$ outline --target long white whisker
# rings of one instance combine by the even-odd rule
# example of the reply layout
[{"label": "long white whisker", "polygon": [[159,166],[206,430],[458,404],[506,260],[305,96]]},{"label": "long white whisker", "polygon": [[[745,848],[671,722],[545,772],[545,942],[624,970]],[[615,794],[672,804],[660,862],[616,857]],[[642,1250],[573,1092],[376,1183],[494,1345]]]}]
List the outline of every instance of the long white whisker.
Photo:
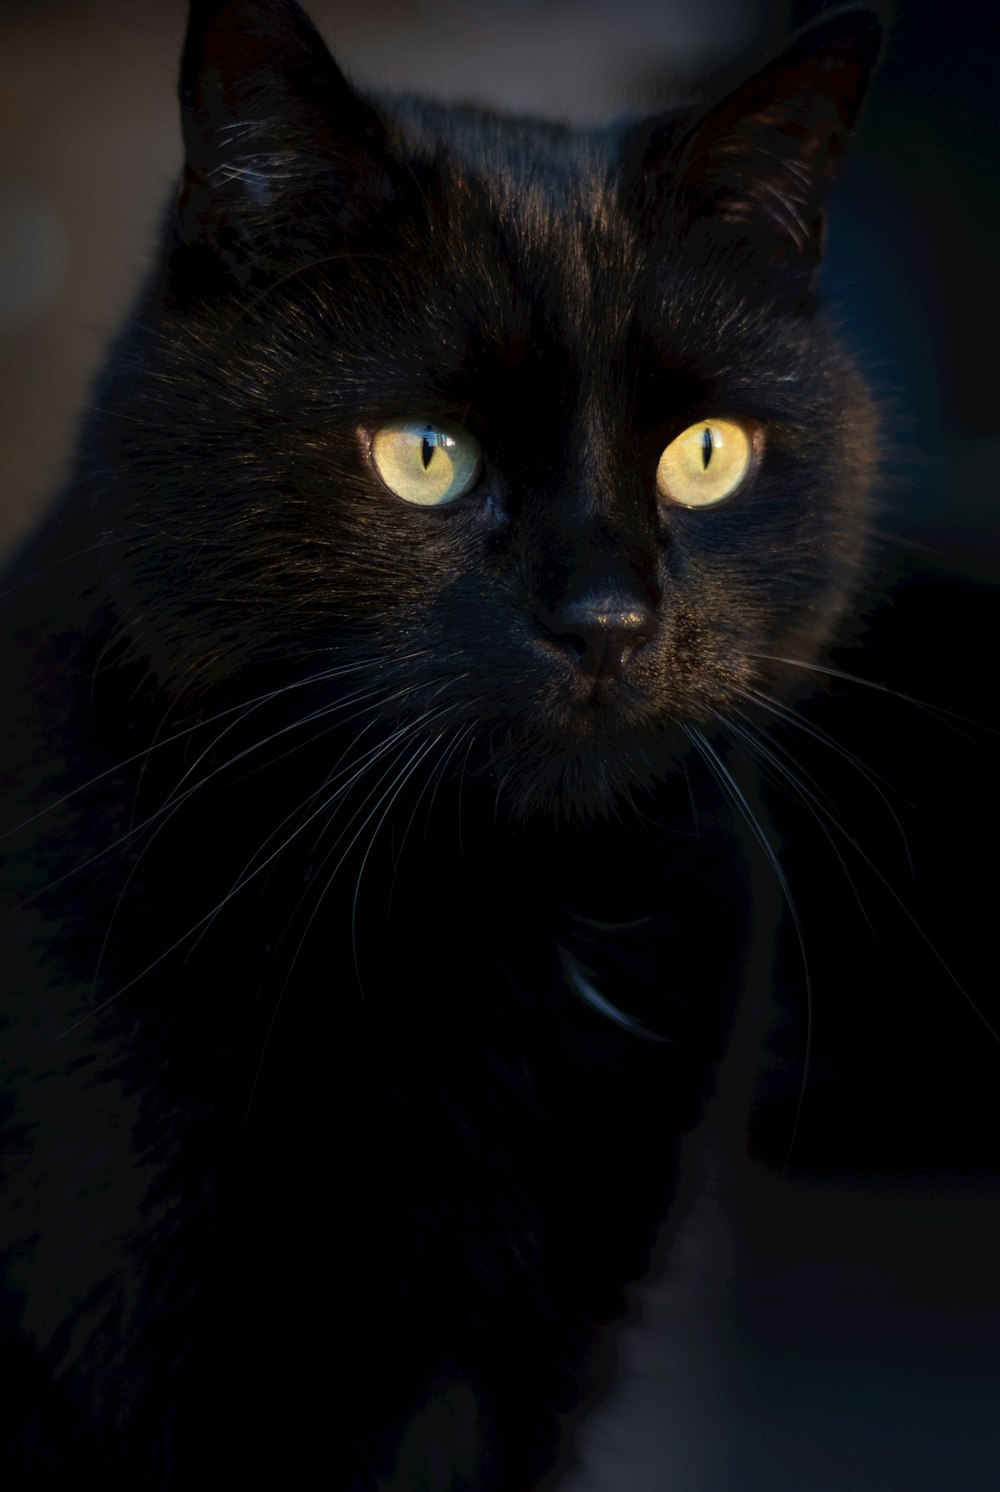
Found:
[{"label": "long white whisker", "polygon": [[[326,811],[384,757],[406,742],[421,725],[438,718],[442,712],[429,711],[398,727],[387,740],[379,742],[363,754],[362,758],[353,758],[341,772],[327,778],[325,785],[348,772],[350,776],[312,812],[299,823],[278,849],[264,863],[271,863],[313,822]],[[381,785],[396,767],[402,753],[398,751],[393,761],[377,780],[360,804],[349,817],[331,846],[327,850],[319,867],[321,872],[347,832]],[[311,894],[311,887],[302,892],[286,921],[286,926],[271,955],[272,962],[307,895]],[[216,911],[246,883],[239,878]],[[243,872],[247,881],[264,866],[255,868],[250,875],[245,874],[256,858],[256,853]],[[302,804],[282,822],[284,823],[301,812]],[[314,792],[307,801],[314,803],[320,792]]]},{"label": "long white whisker", "polygon": [[117,762],[48,804],[16,825],[0,833],[0,842],[25,828],[109,777],[148,757],[152,752],[162,750],[191,734],[233,714],[251,709],[262,703],[269,702],[295,690],[352,672],[361,671],[366,665],[359,663],[321,671],[271,690],[199,720]]},{"label": "long white whisker", "polygon": [[393,851],[393,873],[390,883],[386,906],[388,916],[391,910],[396,888],[399,867],[406,842],[416,817],[421,802],[428,786],[433,784],[428,809],[428,817],[447,766],[457,749],[466,738],[471,737],[475,725],[470,722],[456,734],[438,762],[437,767],[428,777],[422,788],[412,809],[398,847]]},{"label": "long white whisker", "polygon": [[120,835],[84,861],[77,864],[22,901],[17,910],[49,893],[65,881],[80,873],[131,840],[166,814],[168,818],[195,793],[201,790],[219,774],[227,771],[244,758],[262,749],[280,736],[347,707],[352,702],[350,696],[347,700],[330,703],[248,746],[210,771],[176,797],[176,786],[169,797],[154,810],[139,825],[132,824]]},{"label": "long white whisker", "polygon": [[796,728],[839,756],[863,778],[882,802],[893,821],[899,834],[906,857],[911,878],[916,876],[909,844],[901,822],[887,795],[879,784],[884,781],[855,755],[844,748],[825,732],[797,715],[759,689],[740,691],[748,699],[775,716],[784,723]]},{"label": "long white whisker", "polygon": [[824,819],[827,818],[834,827],[845,832],[818,795],[805,786],[797,772],[776,754],[779,750],[784,758],[789,757],[775,741],[773,751],[755,732],[717,714],[720,724],[745,744],[752,759],[759,757],[769,766],[777,783],[787,782],[801,802],[809,809],[842,869],[863,917],[873,936],[879,942],[876,931],[870,919],[853,877]]},{"label": "long white whisker", "polygon": [[[130,884],[145,857],[173,817],[194,794],[202,789],[209,781],[220,773],[228,770],[245,757],[267,746],[287,732],[307,725],[335,714],[360,699],[368,699],[378,691],[358,692],[344,700],[334,702],[265,737],[226,761],[190,786],[177,799],[173,795],[129,835],[124,835],[118,844],[142,831],[162,815],[166,815],[147,839],[131,867],[120,892],[103,938],[92,982],[96,986],[113,926]],[[379,697],[374,704],[348,718],[355,719],[364,714],[371,714],[390,700],[403,696],[412,690],[399,690],[387,699]],[[310,745],[341,726],[342,722],[337,721],[309,737],[301,746]],[[268,836],[259,848],[263,849],[285,824],[301,810],[300,806],[291,811]],[[207,930],[207,925],[199,935],[188,954],[196,947]],[[267,766],[272,766],[283,758],[286,752],[268,761]],[[220,911],[229,899],[228,895],[216,910]],[[247,864],[244,871],[253,863],[254,855]],[[76,874],[77,867],[69,874]],[[238,883],[231,890],[239,889]],[[296,747],[289,750],[301,749]]]},{"label": "long white whisker", "polygon": [[[245,1119],[248,1119],[260,1080],[266,1055],[280,1009],[297,963],[313,923],[350,850],[387,796],[392,793],[386,812],[390,808],[412,771],[438,738],[433,738],[411,757],[408,766],[395,776],[389,786],[372,808],[348,843],[321,890],[300,937],[274,1004],[250,1091]],[[352,913],[352,941],[356,909],[357,887],[378,828],[385,819],[383,814],[369,844],[359,870]],[[389,773],[385,773],[365,798],[358,812],[363,810]],[[326,858],[330,858],[343,837],[343,832],[331,848]],[[402,754],[400,751],[392,765],[396,767]],[[291,915],[294,916],[302,901],[301,897]],[[357,812],[349,822],[347,828],[356,816]]]},{"label": "long white whisker", "polygon": [[469,735],[469,740],[459,777],[457,800],[458,842],[460,854],[464,854],[464,845],[462,827],[463,794],[465,777],[468,766],[469,759],[475,739],[474,728]]},{"label": "long white whisker", "polygon": [[[428,814],[433,803],[443,773],[446,769],[447,763],[454,754],[457,747],[474,728],[470,722],[454,737],[439,761],[436,773],[432,773],[428,778],[412,809],[398,847],[393,853],[393,886],[395,881],[405,844],[411,830],[424,794],[433,781],[434,786],[428,808]],[[392,893],[390,888],[390,905]]]},{"label": "long white whisker", "polygon": [[882,886],[952,983],[996,1042],[1000,1045],[1000,1034],[968,991],[955,974],[935,945],[922,928],[919,921],[855,838],[837,820],[830,820]]},{"label": "long white whisker", "polygon": [[[356,933],[358,904],[363,875],[379,832],[398,797],[416,769],[442,738],[444,732],[440,732],[413,755],[408,766],[397,776],[395,788],[385,805],[371,835],[356,876],[351,915],[352,952],[358,986],[362,988],[362,979],[358,956]],[[321,896],[321,902],[336,874],[336,867]]]},{"label": "long white whisker", "polygon": [[440,786],[450,762],[455,755],[462,742],[471,737],[474,731],[474,723],[470,723],[456,735],[451,745],[443,756],[435,775],[430,799],[428,804],[425,825],[429,824],[430,819]]},{"label": "long white whisker", "polygon": [[800,1123],[811,1060],[813,1016],[812,983],[801,920],[785,874],[774,850],[745,797],[726,765],[700,728],[683,724],[683,729],[707,763],[763,851],[786,901],[796,934],[803,968],[806,1003],[806,1032],[802,1074],[791,1134],[782,1173],[787,1172]]},{"label": "long white whisker", "polygon": [[[61,1032],[60,1037],[68,1035],[86,1021],[93,1018],[147,975],[211,920],[230,897],[254,879],[280,854],[295,835],[293,834],[258,866],[216,906],[197,921],[160,953],[137,974]],[[322,805],[307,822],[321,812],[326,805]],[[346,789],[340,788],[334,798]]]},{"label": "long white whisker", "polygon": [[[333,702],[326,702],[308,714],[290,722],[228,759],[226,767],[231,766],[291,731],[297,731],[316,720],[340,711],[359,701],[380,697],[381,690],[377,688],[366,688]],[[248,711],[236,720],[231,722],[208,744],[188,767],[178,780],[164,804],[164,808],[169,807],[175,796],[186,780],[195,772],[202,761],[213,752],[228,734],[242,724],[252,711]],[[216,768],[200,781],[204,784],[215,776],[220,769]],[[254,704],[253,709],[260,708],[260,704]]]},{"label": "long white whisker", "polygon": [[[246,863],[226,895],[217,905],[213,917],[219,914],[233,897],[257,872],[253,864],[266,847],[292,819],[300,819],[274,855],[269,856],[267,862],[276,865],[278,856],[294,842],[298,835],[351,789],[350,788],[407,733],[409,726],[401,726],[387,740],[376,743],[359,757],[352,758],[342,770],[336,770],[347,753],[343,753],[320,786],[288,813],[271,831]],[[304,809],[315,802],[333,782],[350,774],[314,811],[301,818]],[[187,956],[189,958],[208,930],[207,925],[200,933]],[[415,691],[416,685],[409,689],[398,691],[393,699]],[[368,730],[375,722],[371,719],[363,729]],[[353,744],[357,742],[363,732],[359,732]]]},{"label": "long white whisker", "polygon": [[841,669],[807,660],[794,659],[775,655],[751,654],[752,658],[762,661],[781,664],[808,672],[815,672],[851,683],[904,702],[938,719],[941,724],[950,725],[955,721],[996,734],[993,728],[943,707],[892,689],[887,686]]}]

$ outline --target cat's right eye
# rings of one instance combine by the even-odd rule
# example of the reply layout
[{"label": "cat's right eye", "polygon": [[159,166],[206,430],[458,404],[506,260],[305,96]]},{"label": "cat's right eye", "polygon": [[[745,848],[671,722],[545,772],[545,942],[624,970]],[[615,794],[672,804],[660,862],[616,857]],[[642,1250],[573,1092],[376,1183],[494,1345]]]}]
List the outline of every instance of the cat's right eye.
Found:
[{"label": "cat's right eye", "polygon": [[468,492],[476,484],[482,468],[481,448],[475,438],[464,429],[437,421],[398,420],[388,422],[375,430],[371,443],[371,458],[381,480],[392,493],[410,503],[425,506],[436,506],[448,503]]}]

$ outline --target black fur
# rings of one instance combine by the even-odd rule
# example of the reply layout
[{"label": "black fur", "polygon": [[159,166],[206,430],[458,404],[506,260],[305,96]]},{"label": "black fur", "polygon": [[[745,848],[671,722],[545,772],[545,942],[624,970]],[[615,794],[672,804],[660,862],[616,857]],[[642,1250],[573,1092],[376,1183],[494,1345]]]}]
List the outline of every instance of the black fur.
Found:
[{"label": "black fur", "polygon": [[[88,1469],[107,1487],[191,1487],[252,1476],[303,1483],[315,1464],[342,1491],[528,1488],[557,1458],[560,1420],[589,1389],[598,1331],[640,1273],[675,1184],[679,1138],[699,1119],[735,1008],[763,963],[764,893],[724,723],[754,710],[753,691],[788,697],[786,657],[817,658],[850,606],[867,557],[874,418],[861,381],[814,306],[823,198],[874,64],[880,29],[869,11],[837,11],[717,107],[581,135],[538,121],[355,95],[296,6],[279,0],[193,5],[180,82],[187,165],[151,279],[102,376],[69,492],[7,577],[5,781],[8,1197],[5,1214],[13,1485],[58,1485]],[[381,422],[411,415],[462,423],[482,444],[484,473],[472,492],[440,510],[407,506],[374,475],[367,442]],[[656,501],[658,454],[687,425],[713,413],[743,420],[762,454],[753,480],[725,507],[693,512]],[[621,673],[595,683],[562,620],[599,595],[646,618]]]}]

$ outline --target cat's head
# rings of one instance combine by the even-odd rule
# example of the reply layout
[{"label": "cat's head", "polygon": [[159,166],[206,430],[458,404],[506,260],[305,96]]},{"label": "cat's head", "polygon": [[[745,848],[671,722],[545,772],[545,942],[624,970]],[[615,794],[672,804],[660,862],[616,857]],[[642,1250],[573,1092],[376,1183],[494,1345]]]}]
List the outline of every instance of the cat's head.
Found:
[{"label": "cat's head", "polygon": [[334,666],[384,692],[384,720],[445,741],[472,771],[495,773],[514,808],[606,809],[617,795],[663,774],[686,743],[685,725],[709,728],[768,674],[774,656],[815,657],[848,602],[865,550],[876,425],[862,383],[815,309],[824,199],[877,57],[880,27],[869,10],[836,11],[717,105],[589,133],[409,100],[364,100],[347,84],[312,25],[290,0],[193,3],[180,85],[187,163],[159,269],[106,374],[94,451],[100,522],[118,537],[113,579],[125,624],[164,687],[250,693],[257,668],[279,668],[289,679]]}]

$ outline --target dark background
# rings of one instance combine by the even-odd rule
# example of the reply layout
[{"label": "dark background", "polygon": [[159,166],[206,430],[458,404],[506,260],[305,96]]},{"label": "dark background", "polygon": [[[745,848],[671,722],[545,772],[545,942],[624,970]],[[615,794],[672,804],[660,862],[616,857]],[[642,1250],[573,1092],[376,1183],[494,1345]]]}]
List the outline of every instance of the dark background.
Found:
[{"label": "dark background", "polygon": [[[566,1492],[707,1492],[986,1488],[1000,1486],[1000,1119],[1000,1000],[996,970],[998,497],[1000,493],[1000,294],[1000,10],[987,0],[898,1],[885,62],[832,203],[825,282],[828,301],[882,401],[885,484],[881,546],[864,615],[832,662],[880,687],[823,681],[808,715],[879,777],[880,798],[853,764],[799,732],[784,743],[827,796],[832,818],[805,810],[792,789],[775,806],[813,978],[812,1054],[801,1121],[792,1136],[807,1029],[797,947],[786,949],[785,993],[752,1123],[747,1165],[720,1163],[716,1184],[683,1225],[667,1279],[637,1294],[635,1320],[620,1342],[625,1386],[583,1434],[583,1469],[565,1482]],[[89,376],[138,283],[180,155],[173,87],[186,10],[181,0],[7,0],[0,9],[0,549],[23,534],[65,472]],[[356,81],[589,121],[687,100],[700,83],[721,83],[823,6],[786,0],[619,0],[580,4],[490,0],[319,0],[308,8]]]}]

